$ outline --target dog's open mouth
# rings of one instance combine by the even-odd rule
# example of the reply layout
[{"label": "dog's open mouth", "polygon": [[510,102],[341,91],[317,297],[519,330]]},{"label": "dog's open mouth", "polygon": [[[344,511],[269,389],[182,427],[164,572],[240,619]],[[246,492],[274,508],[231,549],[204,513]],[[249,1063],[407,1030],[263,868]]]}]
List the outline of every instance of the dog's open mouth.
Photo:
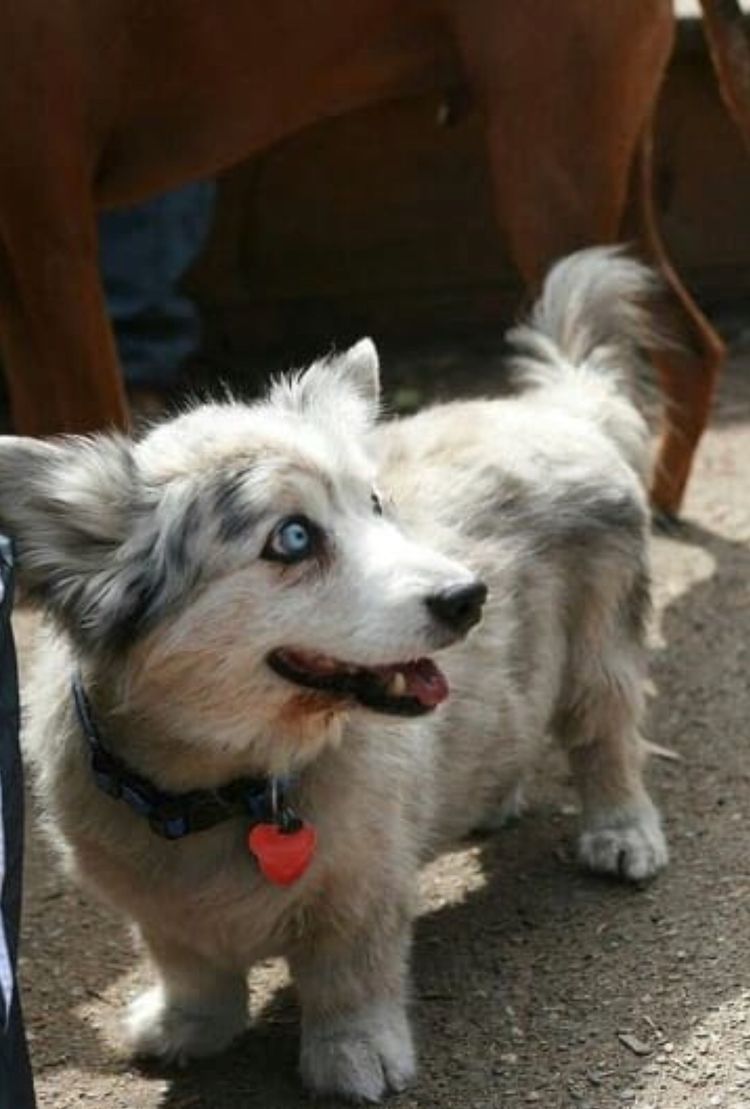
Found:
[{"label": "dog's open mouth", "polygon": [[323,655],[282,648],[271,652],[267,659],[269,665],[277,674],[298,685],[357,702],[366,707],[382,713],[406,716],[417,716],[431,711],[449,696],[448,681],[438,667],[429,659],[423,658],[413,661],[367,668],[342,662]]}]

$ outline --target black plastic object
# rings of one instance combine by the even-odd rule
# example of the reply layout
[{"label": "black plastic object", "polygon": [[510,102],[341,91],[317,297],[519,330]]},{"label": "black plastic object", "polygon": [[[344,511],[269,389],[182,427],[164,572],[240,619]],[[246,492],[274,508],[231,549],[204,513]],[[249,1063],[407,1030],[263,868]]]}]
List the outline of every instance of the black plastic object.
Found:
[{"label": "black plastic object", "polygon": [[16,973],[22,886],[23,821],[23,781],[19,745],[19,708],[16,657],[11,625],[13,597],[13,568],[12,545],[6,537],[0,536],[0,1008],[0,1109],[34,1109],[35,1101]]}]

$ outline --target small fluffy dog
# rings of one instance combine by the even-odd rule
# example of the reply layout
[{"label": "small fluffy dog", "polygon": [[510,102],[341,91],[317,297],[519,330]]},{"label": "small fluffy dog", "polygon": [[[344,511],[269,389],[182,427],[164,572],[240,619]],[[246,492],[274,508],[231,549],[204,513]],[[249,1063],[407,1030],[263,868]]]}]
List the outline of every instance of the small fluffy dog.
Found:
[{"label": "small fluffy dog", "polygon": [[514,398],[451,403],[378,425],[378,356],[369,340],[275,384],[263,402],[204,404],[157,427],[138,442],[110,436],[53,442],[0,439],[0,521],[16,538],[22,582],[53,618],[31,686],[26,744],[43,810],[74,874],[134,921],[156,968],[157,984],[133,1004],[126,1021],[135,1052],[180,1060],[221,1050],[246,1027],[246,970],[257,960],[283,954],[290,964],[302,1006],[301,1071],[310,1089],[374,1101],[414,1078],[415,1056],[407,1013],[408,959],[418,867],[449,841],[496,820],[549,736],[564,746],[584,807],[579,857],[592,870],[642,881],[668,861],[659,816],[642,783],[643,631],[648,607],[646,429],[626,393],[638,343],[648,336],[640,304],[650,285],[648,271],[614,251],[594,248],[556,265],[528,324],[510,332],[521,389]]}]

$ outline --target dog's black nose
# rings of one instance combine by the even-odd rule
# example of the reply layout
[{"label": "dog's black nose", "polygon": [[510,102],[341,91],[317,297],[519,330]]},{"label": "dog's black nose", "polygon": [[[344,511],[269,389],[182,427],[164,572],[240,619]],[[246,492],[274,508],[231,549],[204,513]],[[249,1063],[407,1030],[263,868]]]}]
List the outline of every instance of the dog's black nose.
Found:
[{"label": "dog's black nose", "polygon": [[488,589],[482,581],[475,581],[467,585],[463,584],[449,587],[427,598],[426,605],[432,614],[453,631],[465,633],[480,620],[482,607],[487,597]]}]

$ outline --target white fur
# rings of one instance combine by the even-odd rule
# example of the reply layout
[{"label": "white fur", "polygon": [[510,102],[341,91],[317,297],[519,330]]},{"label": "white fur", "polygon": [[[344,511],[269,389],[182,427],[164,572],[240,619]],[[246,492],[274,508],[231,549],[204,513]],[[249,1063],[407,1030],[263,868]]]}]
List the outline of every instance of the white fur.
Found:
[{"label": "white fur", "polygon": [[[497,814],[551,735],[566,748],[584,806],[580,858],[593,869],[641,881],[659,870],[668,858],[658,816],[642,785],[643,620],[647,605],[645,427],[624,391],[634,343],[649,336],[637,299],[649,289],[649,275],[612,251],[577,255],[552,274],[531,326],[516,334],[519,367],[529,382],[516,398],[450,404],[377,427],[377,356],[369,342],[276,386],[263,404],[202,406],[162,425],[136,445],[99,440],[46,447],[14,439],[0,443],[0,518],[16,535],[26,587],[56,617],[26,699],[33,710],[25,741],[41,802],[71,871],[136,922],[155,965],[159,984],[133,1007],[128,1022],[134,1048],[178,1060],[220,1049],[245,1026],[245,970],[260,958],[286,955],[303,1004],[302,1074],[310,1088],[372,1101],[412,1080],[415,1060],[405,1008],[416,870],[436,850]],[[304,879],[283,890],[263,879],[248,854],[242,818],[172,844],[156,838],[141,817],[96,790],[70,697],[69,673],[80,665],[101,731],[114,752],[166,789],[217,787],[240,775],[297,772],[292,803],[318,830],[318,852]],[[304,693],[268,668],[268,652],[287,646],[370,667],[437,653],[453,695],[433,714],[406,721]],[[491,590],[483,622],[465,641],[429,614],[427,596],[481,577]],[[325,538],[315,559],[287,567],[264,556],[279,521],[304,512]],[[374,486],[381,491],[386,514],[373,512]]]}]

